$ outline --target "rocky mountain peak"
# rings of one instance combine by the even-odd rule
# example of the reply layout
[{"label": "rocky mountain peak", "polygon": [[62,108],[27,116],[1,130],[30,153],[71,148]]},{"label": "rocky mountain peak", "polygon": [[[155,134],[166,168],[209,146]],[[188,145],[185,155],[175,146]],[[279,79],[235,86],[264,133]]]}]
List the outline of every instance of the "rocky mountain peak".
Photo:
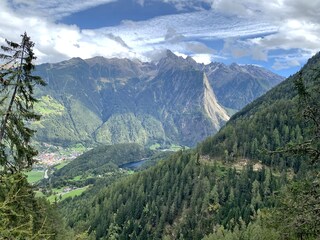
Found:
[{"label": "rocky mountain peak", "polygon": [[166,52],[166,56],[161,59],[157,65],[160,70],[165,70],[165,71],[173,69],[184,69],[192,67],[193,68],[197,69],[198,67],[196,61],[190,57],[185,58],[175,55],[172,51],[168,50]]},{"label": "rocky mountain peak", "polygon": [[[87,141],[103,143],[107,144],[125,142],[135,142],[144,144],[165,142],[191,146],[216,132],[229,118],[224,107],[236,109],[253,100],[258,95],[268,90],[268,81],[272,81],[273,75],[268,73],[267,70],[236,65],[232,67],[219,63],[212,63],[208,65],[199,64],[190,57],[184,58],[176,55],[168,50],[165,56],[156,64],[127,59],[95,57],[87,60],[76,58],[56,64],[44,64],[37,67],[37,75],[41,76],[48,82],[48,86],[41,90],[40,96],[51,96],[54,101],[53,106],[60,104],[63,112],[46,116],[42,120],[46,127],[37,129],[38,140],[47,142],[54,141],[60,144],[66,144]],[[274,75],[275,82],[279,80],[279,76]]]}]

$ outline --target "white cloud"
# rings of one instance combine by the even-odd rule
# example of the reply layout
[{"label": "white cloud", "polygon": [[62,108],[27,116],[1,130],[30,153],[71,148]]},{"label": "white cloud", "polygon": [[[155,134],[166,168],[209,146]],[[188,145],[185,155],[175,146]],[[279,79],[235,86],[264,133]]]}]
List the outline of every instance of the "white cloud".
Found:
[{"label": "white cloud", "polygon": [[145,0],[136,0],[136,1],[139,5],[144,6]]},{"label": "white cloud", "polygon": [[297,59],[293,58],[294,59],[287,58],[277,58],[274,63],[272,67],[273,69],[278,70],[288,69],[288,68],[300,66],[300,63]]},{"label": "white cloud", "polygon": [[199,63],[208,64],[212,62],[212,56],[209,54],[196,54],[192,56],[192,57],[195,61]]},{"label": "white cloud", "polygon": [[125,48],[130,49],[130,48],[121,37],[117,36],[113,35],[115,34],[109,33],[105,35],[107,36],[105,37],[111,38],[109,39],[113,40],[118,43]]},{"label": "white cloud", "polygon": [[[51,17],[47,18],[41,16],[24,14],[22,18],[19,10],[13,10],[5,2],[1,1],[0,6],[2,10],[0,16],[0,37],[9,39],[13,41],[20,41],[19,35],[25,31],[30,35],[32,40],[36,43],[36,51],[38,58],[38,63],[43,62],[54,62],[64,60],[73,57],[89,58],[98,55],[109,57],[116,57],[139,58],[143,60],[150,60],[152,50],[160,52],[166,48],[186,54],[213,54],[215,51],[194,39],[203,38],[208,39],[212,38],[241,37],[261,33],[268,33],[275,30],[274,26],[264,22],[256,21],[249,21],[245,19],[229,18],[211,11],[205,11],[164,16],[154,18],[150,20],[137,22],[129,21],[125,21],[118,26],[91,30],[81,29],[75,25],[56,24]],[[29,8],[35,11],[40,8],[47,9],[51,9],[48,13],[55,12],[61,13],[60,9],[64,8],[68,12],[77,11],[91,5],[89,0],[82,1],[83,5],[75,7],[75,0],[67,2],[60,0],[54,2],[41,0],[44,6],[37,6],[36,1],[25,1]],[[56,9],[53,5],[58,3],[63,4]],[[108,2],[108,0],[95,1],[97,3]],[[20,2],[22,5],[22,0],[14,0]]]},{"label": "white cloud", "polygon": [[174,51],[184,52],[205,53],[213,52],[215,51],[193,39],[223,39],[227,37],[246,37],[258,34],[267,34],[276,31],[277,28],[267,23],[259,21],[248,21],[247,19],[229,18],[211,11],[196,12],[164,16],[159,17],[146,21],[135,22],[129,21],[123,22],[120,26],[104,28],[97,30],[100,34],[107,33],[112,33],[122,38],[131,48],[141,52],[144,48],[148,51],[157,48],[169,48]]},{"label": "white cloud", "polygon": [[[282,0],[271,0],[265,1],[245,0],[237,2],[233,0],[217,0],[213,2],[212,7],[221,12],[226,13],[240,17],[250,19],[258,17],[274,26],[278,26],[278,29],[273,34],[269,34],[262,37],[251,38],[244,40],[234,41],[232,46],[226,41],[225,49],[235,56],[250,56],[256,59],[264,60],[268,60],[268,53],[273,50],[295,50],[296,57],[301,60],[288,62],[287,66],[296,66],[296,64],[305,62],[307,59],[320,50],[320,40],[319,36],[320,24],[320,16],[317,11],[320,7],[320,1]],[[287,59],[280,58],[275,64],[275,69],[280,69],[284,66],[283,64]],[[299,53],[297,49],[305,51],[303,62]]]},{"label": "white cloud", "polygon": [[181,34],[177,33],[177,32],[173,27],[169,27],[167,30],[167,32],[164,37],[165,41],[173,43],[178,43],[184,40],[185,38],[186,37]]},{"label": "white cloud", "polygon": [[[164,2],[164,3],[168,3],[173,5],[176,9],[181,11],[190,9],[199,10],[207,9],[211,7],[213,0],[160,0]],[[151,1],[160,1],[158,0],[148,0]]]},{"label": "white cloud", "polygon": [[0,14],[0,38],[6,38],[13,41],[18,42],[21,40],[19,35],[26,31],[33,41],[36,43],[35,48],[36,55],[38,56],[37,62],[56,62],[74,57],[89,58],[98,55],[102,55],[108,57],[112,57],[116,56],[121,57],[134,57],[135,54],[131,53],[128,49],[129,48],[121,38],[110,33],[108,34],[104,34],[91,30],[80,30],[77,26],[73,25],[70,26],[62,24],[57,24],[43,17],[25,16],[21,17],[21,15],[11,10],[5,2],[1,2],[0,7],[2,10]]},{"label": "white cloud", "polygon": [[190,41],[185,43],[184,42],[184,47],[186,51],[188,51],[192,53],[201,54],[212,54],[217,51],[208,47],[204,44],[199,42],[194,41]]},{"label": "white cloud", "polygon": [[226,38],[225,41],[223,51],[226,54],[230,53],[233,57],[238,58],[249,56],[255,60],[266,61],[268,60],[268,51],[266,48],[262,48],[261,46],[257,44],[257,38],[247,40],[243,40],[235,38]]},{"label": "white cloud", "polygon": [[175,55],[181,57],[185,59],[189,56],[187,55],[186,54],[175,51],[176,52],[173,52]]},{"label": "white cloud", "polygon": [[[38,57],[38,62],[54,62],[74,57],[89,58],[94,56],[139,58],[143,60],[155,59],[160,56],[166,48],[179,53],[192,55],[199,61],[206,61],[213,58],[233,56],[238,58],[248,56],[253,59],[265,61],[274,61],[273,69],[281,69],[303,63],[309,57],[320,49],[320,39],[318,35],[320,28],[320,16],[317,11],[320,7],[320,1],[282,0],[271,0],[267,1],[245,0],[240,1],[228,0],[160,0],[173,5],[180,10],[192,9],[197,11],[187,13],[163,16],[139,22],[123,21],[119,26],[88,30],[79,28],[75,25],[70,26],[54,22],[64,16],[103,4],[113,2],[118,0],[71,0],[67,1],[63,0],[48,1],[44,0],[0,0],[0,43],[5,38],[15,41],[20,41],[19,36],[26,30],[36,44],[36,53]],[[225,42],[224,49],[220,52],[207,46],[203,42],[222,38]],[[274,54],[278,50],[290,51],[291,55],[287,58],[279,55],[270,57],[270,53]],[[130,0],[138,3],[142,6],[158,0]],[[203,10],[203,7],[212,7],[210,11]]]}]

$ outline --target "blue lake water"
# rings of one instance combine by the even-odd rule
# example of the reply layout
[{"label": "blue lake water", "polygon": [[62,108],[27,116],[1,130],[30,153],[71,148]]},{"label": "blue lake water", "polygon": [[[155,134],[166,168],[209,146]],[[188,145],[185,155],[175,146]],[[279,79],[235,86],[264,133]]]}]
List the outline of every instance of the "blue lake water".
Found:
[{"label": "blue lake water", "polygon": [[122,168],[134,170],[140,167],[146,160],[139,160],[141,161],[136,161],[127,163],[120,165],[119,164],[119,168]]}]

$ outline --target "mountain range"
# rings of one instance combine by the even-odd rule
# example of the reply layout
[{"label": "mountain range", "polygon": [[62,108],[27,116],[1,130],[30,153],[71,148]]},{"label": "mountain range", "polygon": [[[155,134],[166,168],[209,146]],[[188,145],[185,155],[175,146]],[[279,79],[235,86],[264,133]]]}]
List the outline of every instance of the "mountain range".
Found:
[{"label": "mountain range", "polygon": [[43,115],[42,119],[34,124],[37,130],[36,139],[40,142],[46,142],[59,145],[71,145],[76,143],[91,144],[98,143],[109,144],[129,142],[133,142],[145,145],[159,144],[163,146],[174,144],[193,146],[198,142],[218,131],[232,114],[283,80],[280,76],[258,66],[233,64],[229,66],[219,63],[213,63],[206,65],[197,63],[190,57],[185,58],[179,57],[168,50],[165,56],[156,63],[136,60],[96,57],[84,60],[79,58],[75,58],[54,64],[43,64],[36,67],[36,75],[40,76],[49,84],[45,87],[38,89],[37,94],[40,100],[35,107],[38,112]]},{"label": "mountain range", "polygon": [[[177,239],[319,239],[319,214],[315,209],[319,204],[319,155],[313,155],[313,150],[319,149],[318,132],[319,115],[306,115],[312,111],[318,112],[319,106],[319,78],[320,54],[317,54],[304,66],[300,72],[290,77],[231,117],[218,133],[198,144],[197,148],[177,152],[155,166],[110,184],[102,179],[100,185],[95,185],[81,196],[61,203],[59,206],[67,220],[68,225],[78,233],[96,239]],[[74,159],[73,167],[84,161],[80,159]],[[310,156],[316,157],[317,163],[312,164]],[[307,97],[307,102],[301,101],[303,96]],[[314,116],[314,121],[309,120]]]}]

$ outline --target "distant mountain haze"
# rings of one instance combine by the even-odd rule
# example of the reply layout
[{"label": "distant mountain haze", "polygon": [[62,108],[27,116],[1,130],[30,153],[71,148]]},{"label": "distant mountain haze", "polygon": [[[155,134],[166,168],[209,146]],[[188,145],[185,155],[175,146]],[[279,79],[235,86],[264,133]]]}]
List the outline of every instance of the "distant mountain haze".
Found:
[{"label": "distant mountain haze", "polygon": [[158,143],[162,145],[175,144],[193,146],[198,142],[218,131],[229,118],[230,110],[238,110],[283,80],[283,78],[260,67],[249,65],[241,66],[234,64],[229,66],[219,63],[212,63],[208,65],[198,64],[190,57],[185,59],[167,51],[166,56],[162,58],[156,63],[143,62],[136,60],[97,57],[84,60],[79,58],[75,58],[55,64],[43,64],[36,67],[36,74],[41,76],[49,85],[38,90],[37,94],[41,101],[36,105],[36,109],[43,115],[42,119],[34,124],[37,131],[36,137],[38,141],[61,145],[71,145],[79,142],[88,144],[97,143],[109,144],[131,142],[147,145]]}]

